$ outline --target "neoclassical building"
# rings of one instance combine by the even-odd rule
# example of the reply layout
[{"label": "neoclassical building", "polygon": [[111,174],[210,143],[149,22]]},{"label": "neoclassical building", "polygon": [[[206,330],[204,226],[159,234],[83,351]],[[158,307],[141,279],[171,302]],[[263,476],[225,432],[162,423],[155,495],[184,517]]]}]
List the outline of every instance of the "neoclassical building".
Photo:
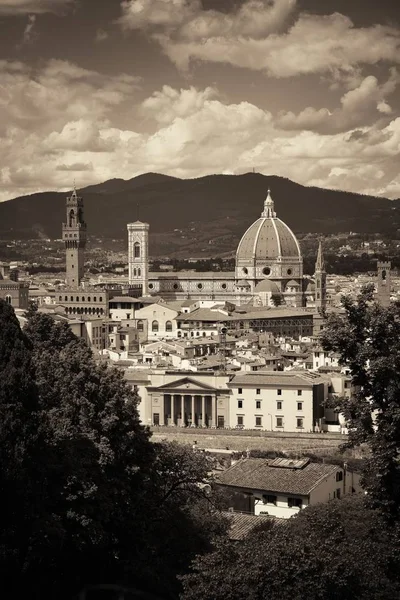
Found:
[{"label": "neoclassical building", "polygon": [[[222,301],[228,301],[241,305],[250,303],[256,306],[268,306],[285,305],[295,307],[315,306],[322,308],[325,303],[325,275],[321,245],[317,262],[315,281],[303,275],[303,261],[299,244],[293,231],[277,215],[269,189],[261,216],[249,227],[240,240],[236,254],[235,272],[190,273],[186,272],[170,273],[160,273],[148,272],[146,266],[148,258],[148,236],[149,224],[138,221],[128,225],[128,243],[129,285],[140,284],[144,292],[170,300],[196,299]],[[320,286],[317,302],[315,282]],[[318,266],[323,269],[317,277]]]}]

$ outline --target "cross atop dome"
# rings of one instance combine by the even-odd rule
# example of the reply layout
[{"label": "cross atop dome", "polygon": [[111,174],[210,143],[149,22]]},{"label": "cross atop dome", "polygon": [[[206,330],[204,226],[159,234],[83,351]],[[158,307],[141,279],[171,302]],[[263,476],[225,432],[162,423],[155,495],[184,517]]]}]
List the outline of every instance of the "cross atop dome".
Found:
[{"label": "cross atop dome", "polygon": [[271,196],[271,192],[269,188],[268,191],[267,197],[264,202],[264,209],[261,215],[263,217],[275,218],[276,217],[276,213],[274,209],[274,202]]}]

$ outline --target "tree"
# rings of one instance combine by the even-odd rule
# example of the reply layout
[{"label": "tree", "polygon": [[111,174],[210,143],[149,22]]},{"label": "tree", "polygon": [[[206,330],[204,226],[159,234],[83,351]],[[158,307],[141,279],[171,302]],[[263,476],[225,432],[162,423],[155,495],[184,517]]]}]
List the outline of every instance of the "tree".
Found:
[{"label": "tree", "polygon": [[309,507],[287,522],[267,528],[263,531],[251,531],[242,543],[223,542],[211,553],[195,560],[192,573],[183,577],[184,592],[181,600],[201,600],[205,598],[216,600],[288,600],[304,598],[311,600],[386,600],[399,596],[400,591],[398,531],[388,526],[379,511],[366,509],[361,498],[354,497]]},{"label": "tree", "polygon": [[202,486],[209,477],[210,461],[177,444],[151,444],[149,430],[140,424],[137,407],[140,399],[124,379],[121,371],[97,363],[83,340],[76,338],[66,323],[57,323],[49,316],[32,310],[23,336],[29,346],[37,397],[38,430],[44,444],[42,453],[36,461],[40,484],[31,518],[32,526],[26,533],[26,545],[29,549],[24,558],[23,577],[19,576],[17,593],[28,593],[31,598],[66,598],[88,583],[118,583],[164,594],[175,599],[181,588],[175,575],[185,573],[195,555],[210,549],[211,541],[226,531],[226,522],[219,519],[215,496]]},{"label": "tree", "polygon": [[373,301],[373,286],[366,286],[355,300],[345,296],[342,301],[344,314],[331,315],[321,336],[322,347],[327,351],[333,351],[339,354],[341,364],[347,366],[351,372],[353,390],[350,398],[338,398],[336,408],[343,413],[348,423],[349,437],[346,447],[353,447],[365,444],[369,450],[361,483],[368,494],[368,499],[374,506],[378,506],[387,514],[395,518],[400,518],[400,308],[398,304],[385,308]]},{"label": "tree", "polygon": [[149,473],[148,466],[153,459],[154,448],[149,440],[150,432],[140,424],[137,408],[139,398],[117,370],[96,363],[84,341],[76,338],[66,323],[56,323],[47,315],[36,312],[32,314],[25,331],[33,346],[32,355],[39,398],[40,428],[46,441],[47,457],[41,464],[46,485],[41,496],[41,510],[40,521],[47,536],[37,535],[25,579],[31,586],[46,581],[49,596],[64,596],[85,582],[92,582],[100,571],[106,580],[112,581],[123,577],[122,563],[127,547],[120,543],[128,533],[141,539],[144,507],[140,502]]},{"label": "tree", "polygon": [[15,580],[22,572],[29,547],[26,532],[30,530],[32,518],[35,511],[34,507],[40,485],[37,475],[37,465],[40,448],[40,437],[38,433],[38,395],[34,379],[34,372],[31,356],[31,345],[28,339],[22,332],[13,310],[8,304],[0,299],[0,484],[3,500],[0,516],[0,562],[4,579]]}]

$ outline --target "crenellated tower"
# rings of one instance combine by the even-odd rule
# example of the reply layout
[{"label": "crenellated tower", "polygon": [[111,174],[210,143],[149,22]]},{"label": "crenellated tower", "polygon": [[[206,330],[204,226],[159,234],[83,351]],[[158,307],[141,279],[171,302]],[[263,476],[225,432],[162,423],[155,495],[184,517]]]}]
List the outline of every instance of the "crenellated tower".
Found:
[{"label": "crenellated tower", "polygon": [[390,305],[391,283],[391,261],[379,261],[377,264],[377,300],[382,306],[387,307]]},{"label": "crenellated tower", "polygon": [[319,243],[317,258],[315,266],[315,273],[314,277],[315,281],[315,305],[319,313],[321,313],[325,310],[326,306],[326,273],[321,239]]},{"label": "crenellated tower", "polygon": [[83,198],[78,196],[75,187],[73,192],[66,200],[66,221],[62,227],[63,239],[65,244],[66,256],[66,283],[69,288],[78,288],[84,276],[84,251],[86,246],[87,234],[87,227],[83,215]]}]

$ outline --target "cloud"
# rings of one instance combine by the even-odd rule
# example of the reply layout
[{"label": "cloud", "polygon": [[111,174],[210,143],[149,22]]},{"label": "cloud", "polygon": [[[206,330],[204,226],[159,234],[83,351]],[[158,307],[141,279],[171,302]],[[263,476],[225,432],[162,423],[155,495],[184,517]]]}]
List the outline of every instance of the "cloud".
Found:
[{"label": "cloud", "polygon": [[59,171],[77,172],[86,171],[93,171],[93,164],[91,163],[73,163],[68,165],[64,164],[59,164],[56,166],[56,170]]},{"label": "cloud", "polygon": [[[0,199],[51,189],[65,190],[71,188],[71,177],[75,176],[78,188],[115,177],[130,178],[143,172],[156,171],[185,178],[225,172],[240,173],[251,171],[254,165],[259,172],[284,176],[306,185],[316,185],[359,192],[398,196],[398,169],[400,150],[400,118],[375,111],[386,121],[360,125],[344,131],[321,132],[308,130],[287,131],[272,113],[249,102],[228,103],[214,87],[199,89],[193,86],[183,89],[164,86],[143,100],[137,93],[137,80],[125,75],[111,76],[79,68],[70,62],[50,61],[38,69],[32,69],[18,62],[8,63],[1,61],[0,109],[4,115],[0,129]],[[395,75],[380,84],[367,80],[361,90],[350,96],[344,94],[340,110],[358,111],[358,99],[379,88],[382,94],[393,88]],[[145,118],[152,123],[152,132],[137,131],[134,125]],[[327,117],[322,110],[319,118]]]},{"label": "cloud", "polygon": [[100,29],[97,30],[95,40],[97,42],[102,42],[108,39],[109,35],[105,30],[100,28]]},{"label": "cloud", "polygon": [[23,35],[23,44],[27,44],[32,42],[36,37],[35,27],[36,19],[36,15],[29,15],[28,18],[28,22],[25,28]]},{"label": "cloud", "polygon": [[392,111],[390,105],[386,102],[385,98],[396,90],[400,77],[396,69],[391,69],[389,78],[381,84],[375,76],[366,76],[357,87],[346,92],[341,99],[341,107],[330,112],[327,108],[316,109],[310,106],[297,114],[290,112],[280,112],[277,119],[278,126],[286,130],[312,130],[324,133],[339,131],[346,131],[367,124],[372,124],[384,115],[389,115]]},{"label": "cloud", "polygon": [[353,73],[359,65],[373,65],[383,61],[400,62],[400,31],[393,27],[377,25],[369,27],[355,27],[350,18],[338,13],[324,16],[300,13],[292,25],[296,3],[292,0],[248,0],[234,12],[229,14],[214,10],[203,10],[200,0],[125,0],[122,4],[122,15],[118,22],[125,29],[141,29],[159,43],[167,55],[179,69],[188,70],[191,61],[224,63],[265,73],[278,78],[313,73],[336,73],[336,78]]},{"label": "cloud", "polygon": [[169,86],[165,85],[160,92],[156,92],[142,103],[141,111],[144,115],[153,117],[159,123],[171,123],[176,117],[185,118],[196,113],[205,105],[206,101],[217,95],[217,91],[209,86],[202,91],[198,91],[194,86],[187,89],[176,90]]},{"label": "cloud", "polygon": [[64,14],[67,10],[72,8],[75,4],[77,0],[1,0],[0,5],[0,15],[26,15],[50,13],[59,14]]}]

